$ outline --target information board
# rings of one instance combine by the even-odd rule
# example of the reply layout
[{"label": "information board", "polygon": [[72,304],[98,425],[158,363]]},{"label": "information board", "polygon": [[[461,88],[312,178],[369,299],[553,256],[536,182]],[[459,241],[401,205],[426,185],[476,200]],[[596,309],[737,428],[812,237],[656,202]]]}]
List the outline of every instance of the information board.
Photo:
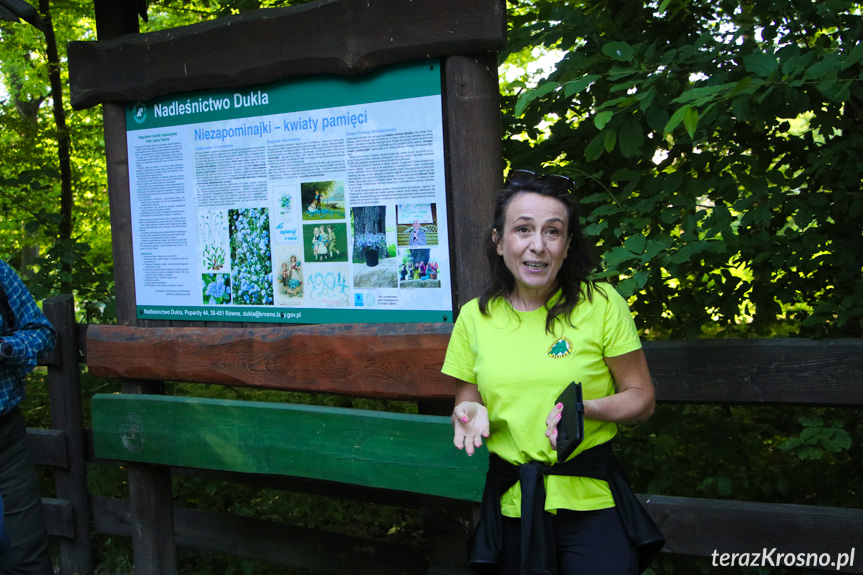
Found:
[{"label": "information board", "polygon": [[126,113],[137,316],[142,319],[261,322],[329,323],[368,322],[452,322],[452,297],[446,209],[440,64],[425,62],[385,68],[360,78],[310,77],[239,90],[196,92],[127,105]]}]

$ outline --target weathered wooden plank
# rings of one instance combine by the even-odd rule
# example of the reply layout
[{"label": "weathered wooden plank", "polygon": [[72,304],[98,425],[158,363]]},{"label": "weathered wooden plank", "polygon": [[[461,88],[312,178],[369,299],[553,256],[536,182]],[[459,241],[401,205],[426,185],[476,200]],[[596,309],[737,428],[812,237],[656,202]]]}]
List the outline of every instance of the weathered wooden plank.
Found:
[{"label": "weathered wooden plank", "polygon": [[[46,529],[49,535],[69,540],[74,538],[76,533],[76,528],[74,518],[75,513],[71,502],[67,500],[52,498],[42,498],[42,504],[43,514],[45,518],[46,525]],[[89,536],[89,527],[86,534]]]},{"label": "weathered wooden plank", "polygon": [[469,458],[453,446],[451,421],[447,417],[401,414],[326,407],[162,396],[95,395],[92,402],[94,451],[97,457],[197,468],[288,475],[476,501],[480,499],[487,458],[481,455]]},{"label": "weathered wooden plank", "polygon": [[240,87],[311,74],[360,75],[387,64],[466,53],[500,51],[505,48],[505,5],[499,0],[323,0],[295,7],[258,10],[189,26],[143,34],[128,34],[115,39],[93,42],[71,42],[68,47],[71,101],[74,108],[81,109],[105,102],[148,100],[160,95],[212,88]]},{"label": "weathered wooden plank", "polygon": [[[234,385],[241,385],[397,399],[452,399],[452,381],[439,373],[452,327],[449,323],[303,326],[245,329],[223,328],[141,328],[95,325],[88,332],[88,367],[94,375],[110,377],[133,377]],[[697,403],[863,406],[863,340],[768,339],[764,340],[715,340],[646,342],[645,350],[660,402]]]},{"label": "weathered wooden plank", "polygon": [[[175,508],[174,513],[178,546],[222,553],[338,575],[347,573],[361,575],[425,575],[429,563],[420,554],[402,545],[287,525],[271,521],[214,512]],[[113,535],[131,536],[132,528],[128,501],[95,496],[93,501],[95,527],[100,532]]]},{"label": "weathered wooden plank", "polygon": [[[654,496],[641,496],[653,518],[657,522],[666,538],[665,553],[711,557],[717,552],[717,558],[724,553],[771,553],[775,562],[777,553],[829,554],[834,561],[840,553],[849,553],[863,538],[863,510],[812,506]],[[855,566],[846,566],[843,573],[863,573],[863,564],[858,557]],[[809,566],[837,572],[837,565],[813,565]]]},{"label": "weathered wooden plank", "polygon": [[667,402],[788,405],[863,406],[863,339],[814,340],[777,338],[748,340],[695,340],[682,342],[651,341],[644,346],[652,377],[656,383],[658,400]]},{"label": "weathered wooden plank", "polygon": [[366,325],[324,325],[245,329],[221,328],[137,328],[113,326],[92,326],[88,333],[88,369],[97,376],[190,381],[228,385],[243,385],[396,399],[451,398],[453,393],[452,381],[439,372],[451,324],[370,324]]},{"label": "weathered wooden plank", "polygon": [[68,468],[69,464],[69,459],[66,447],[66,434],[61,430],[37,428],[33,428],[27,427],[27,437],[34,464],[60,468]]},{"label": "weathered wooden plank", "polygon": [[112,237],[112,251],[114,271],[117,320],[120,325],[137,325],[135,291],[135,278],[133,256],[130,183],[125,124],[125,112],[123,104],[107,103],[103,105],[103,117],[109,203]]},{"label": "weathered wooden plank", "polygon": [[496,55],[459,56],[448,57],[444,62],[445,124],[447,132],[445,140],[450,194],[448,212],[451,221],[450,246],[453,254],[458,254],[453,260],[455,306],[459,308],[479,294],[486,277],[477,271],[484,269],[485,251],[481,238],[491,223],[494,192],[502,185],[503,156],[501,148],[499,92]]},{"label": "weathered wooden plank", "polygon": [[58,339],[54,350],[55,362],[47,368],[47,382],[49,393],[52,430],[47,431],[59,434],[55,441],[62,447],[65,460],[61,468],[54,471],[54,478],[56,497],[69,502],[70,508],[68,516],[70,534],[59,542],[59,564],[62,575],[92,572],[92,552],[90,532],[90,512],[87,479],[86,454],[80,380],[80,362],[82,358],[78,340],[79,330],[76,322],[74,300],[71,295],[61,295],[44,300],[43,309],[46,316],[57,331]]}]

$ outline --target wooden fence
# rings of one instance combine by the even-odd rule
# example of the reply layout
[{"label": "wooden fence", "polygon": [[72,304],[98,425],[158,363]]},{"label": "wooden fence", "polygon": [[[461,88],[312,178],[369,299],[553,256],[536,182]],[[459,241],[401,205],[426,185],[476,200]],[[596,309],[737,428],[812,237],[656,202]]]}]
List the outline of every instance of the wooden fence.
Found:
[{"label": "wooden fence", "polygon": [[[94,433],[97,454],[131,462],[245,474],[322,481],[325,491],[340,493],[344,484],[366,496],[378,489],[377,501],[388,500],[392,489],[415,505],[440,497],[451,515],[464,519],[480,496],[485,461],[467,458],[450,446],[450,424],[447,416],[399,415],[353,410],[162,397],[112,395],[94,400]],[[451,410],[451,384],[439,371],[449,334],[449,325],[310,326],[286,328],[143,328],[92,325],[88,333],[88,366],[93,375],[154,380],[176,380],[418,401],[444,400]],[[646,351],[660,402],[736,405],[805,405],[859,407],[863,402],[863,341],[816,341],[787,339],[672,342],[648,342]],[[664,552],[709,557],[714,550],[755,551],[774,547],[817,554],[846,552],[863,534],[863,510],[674,497],[655,494],[641,496],[668,539]],[[380,573],[384,562],[395,573],[458,573],[463,567],[463,549],[456,541],[465,534],[452,526],[441,544],[450,553],[417,557],[404,549],[384,555],[350,554],[334,540],[332,548],[320,541],[292,558],[297,564],[336,572],[350,564],[352,572]],[[184,511],[177,517],[177,543],[201,547],[258,549],[252,556],[277,562],[284,542],[285,531],[247,528],[251,520],[221,519],[222,528],[195,533],[198,512]],[[150,449],[123,446],[123,420],[132,412],[140,419]],[[124,515],[121,523],[139,524],[135,516]],[[863,572],[859,564],[843,572]],[[317,540],[308,533],[302,541]],[[387,445],[399,454],[394,458]]]},{"label": "wooden fence", "polygon": [[[62,574],[84,573],[92,569],[90,531],[133,538],[148,551],[136,552],[136,573],[169,573],[177,567],[147,553],[179,545],[330,572],[375,573],[459,573],[463,568],[465,526],[479,497],[485,461],[481,458],[469,459],[449,447],[450,425],[446,416],[390,414],[355,410],[130,394],[96,397],[92,440],[82,416],[78,361],[86,359],[91,374],[135,381],[184,381],[415,401],[447,411],[451,405],[451,385],[439,371],[451,327],[445,324],[223,328],[142,328],[75,324],[71,296],[46,299],[44,311],[59,332],[58,347],[47,361],[52,429],[28,429],[36,464],[54,468],[56,498],[43,500],[49,531],[59,543]],[[863,340],[824,340],[777,339],[648,342],[645,347],[660,403],[736,405],[795,405],[858,408],[863,404]],[[668,538],[664,553],[710,557],[713,550],[757,551],[774,548],[837,556],[863,539],[863,509],[684,498],[652,494],[640,496]],[[426,509],[432,518],[427,554],[392,544],[317,532],[279,523],[198,510],[175,508],[170,497],[170,474],[195,475],[253,485]],[[168,482],[159,499],[135,506],[128,500],[89,496],[86,485],[86,464],[126,464],[133,473],[156,469],[167,473]],[[123,428],[140,430],[141,437],[124,437]],[[860,562],[840,572],[863,573]],[[142,439],[148,449],[136,449],[135,439]],[[320,438],[322,428],[337,432]]]}]

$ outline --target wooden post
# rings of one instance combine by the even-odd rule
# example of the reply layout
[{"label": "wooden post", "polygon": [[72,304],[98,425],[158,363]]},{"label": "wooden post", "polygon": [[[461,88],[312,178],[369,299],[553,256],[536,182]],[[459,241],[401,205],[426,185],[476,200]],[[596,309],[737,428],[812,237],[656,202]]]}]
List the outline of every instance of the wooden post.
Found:
[{"label": "wooden post", "polygon": [[500,124],[498,75],[496,53],[472,56],[450,56],[444,61],[446,148],[451,204],[448,208],[452,229],[450,243],[455,280],[453,308],[457,309],[478,295],[484,282],[485,256],[481,240],[491,221],[494,193],[501,187],[503,167]]},{"label": "wooden post", "polygon": [[[133,557],[136,575],[174,575],[177,571],[170,469],[144,465],[129,465],[128,471],[132,524]],[[126,138],[124,105],[116,103],[103,103],[103,112],[111,221],[118,323],[122,325],[139,325],[136,316],[128,158]],[[98,35],[100,40],[110,39],[127,33],[137,33],[137,13],[132,2],[119,3],[96,1]],[[123,393],[162,393],[164,388],[160,383],[123,380],[122,388]]]},{"label": "wooden post", "polygon": [[56,469],[54,475],[57,498],[71,502],[73,524],[71,539],[60,538],[59,542],[60,560],[60,574],[65,575],[92,572],[92,557],[90,537],[90,510],[87,486],[86,447],[83,421],[79,367],[80,361],[77,326],[75,321],[74,300],[71,295],[62,295],[45,300],[43,305],[44,313],[58,333],[58,343],[54,353],[54,361],[48,365],[47,382],[48,386],[52,429],[64,431],[66,437],[67,465],[65,469]]}]

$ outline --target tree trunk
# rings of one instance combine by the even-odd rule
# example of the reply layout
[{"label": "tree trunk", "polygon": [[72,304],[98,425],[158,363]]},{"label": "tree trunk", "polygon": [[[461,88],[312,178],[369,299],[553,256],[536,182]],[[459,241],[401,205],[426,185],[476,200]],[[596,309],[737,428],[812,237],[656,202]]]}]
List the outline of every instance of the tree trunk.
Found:
[{"label": "tree trunk", "polygon": [[[61,74],[61,65],[50,10],[50,0],[39,0],[39,10],[44,23],[44,32],[46,43],[46,50],[49,66],[49,74],[54,117],[57,129],[58,156],[61,180],[61,199],[60,212],[62,217],[58,232],[58,240],[62,242],[71,240],[73,227],[72,211],[74,202],[72,189],[70,152],[71,148],[70,134],[67,127],[63,99],[63,92]],[[62,261],[61,288],[61,293],[72,293],[71,275],[73,265],[66,261]]]}]

